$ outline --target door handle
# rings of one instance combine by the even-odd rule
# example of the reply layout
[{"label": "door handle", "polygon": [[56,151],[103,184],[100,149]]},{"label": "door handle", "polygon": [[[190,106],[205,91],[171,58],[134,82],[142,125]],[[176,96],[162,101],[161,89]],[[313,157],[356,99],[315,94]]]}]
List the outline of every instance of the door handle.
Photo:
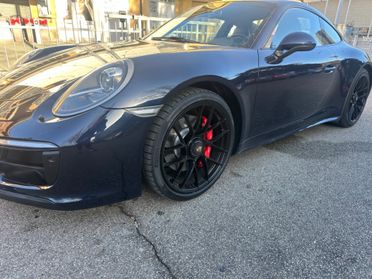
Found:
[{"label": "door handle", "polygon": [[336,70],[336,66],[330,65],[329,65],[325,67],[324,72],[327,73],[332,73]]}]

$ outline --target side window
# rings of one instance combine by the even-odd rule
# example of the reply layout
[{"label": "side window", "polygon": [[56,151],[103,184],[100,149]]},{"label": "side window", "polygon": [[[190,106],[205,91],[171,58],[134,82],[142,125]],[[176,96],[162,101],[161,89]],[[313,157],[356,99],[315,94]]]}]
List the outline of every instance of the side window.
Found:
[{"label": "side window", "polygon": [[318,37],[322,44],[323,45],[335,44],[341,41],[340,35],[338,33],[333,27],[324,20],[321,17],[320,19],[321,30],[320,33],[319,32]]},{"label": "side window", "polygon": [[289,10],[283,15],[278,24],[274,30],[272,35],[266,46],[268,48],[274,49],[278,47],[281,41],[288,35],[295,32],[304,32],[310,34],[316,40],[318,45],[323,45],[317,36],[321,29],[319,18],[318,16],[304,9],[295,8]]}]

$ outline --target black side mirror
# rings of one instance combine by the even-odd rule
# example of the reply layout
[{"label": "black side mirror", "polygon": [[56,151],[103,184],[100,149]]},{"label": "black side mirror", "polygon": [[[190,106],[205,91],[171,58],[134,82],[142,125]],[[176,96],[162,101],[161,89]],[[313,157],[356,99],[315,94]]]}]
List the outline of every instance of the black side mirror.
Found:
[{"label": "black side mirror", "polygon": [[267,57],[266,58],[267,63],[272,64],[277,64],[283,61],[283,59],[296,52],[301,51],[308,51],[313,50],[316,46],[316,42],[314,38],[310,35],[306,33],[302,32],[296,32],[288,35],[282,40],[278,47],[273,54]]}]

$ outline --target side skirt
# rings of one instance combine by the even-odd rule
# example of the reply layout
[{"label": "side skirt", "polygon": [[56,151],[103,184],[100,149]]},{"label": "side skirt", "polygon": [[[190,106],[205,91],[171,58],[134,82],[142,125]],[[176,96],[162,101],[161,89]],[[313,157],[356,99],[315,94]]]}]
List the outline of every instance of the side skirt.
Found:
[{"label": "side skirt", "polygon": [[298,132],[327,123],[334,122],[341,118],[338,116],[334,116],[332,117],[328,117],[320,120],[316,122],[308,120],[303,121],[303,122],[292,125],[264,134],[248,139],[244,141],[238,146],[236,154],[251,149],[264,145],[269,144],[274,142],[292,135]]}]

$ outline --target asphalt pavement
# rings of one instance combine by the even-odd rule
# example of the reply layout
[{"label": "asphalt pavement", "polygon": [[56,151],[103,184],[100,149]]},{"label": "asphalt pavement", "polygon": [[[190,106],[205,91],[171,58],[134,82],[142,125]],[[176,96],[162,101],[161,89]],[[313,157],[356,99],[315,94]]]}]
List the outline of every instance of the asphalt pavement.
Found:
[{"label": "asphalt pavement", "polygon": [[372,279],[372,101],[370,101],[360,122],[353,128],[343,129],[329,125],[324,125],[310,129],[275,143],[234,156],[221,179],[210,191],[199,198],[188,202],[174,202],[160,197],[146,190],[142,198],[94,209],[71,212],[60,212],[44,210],[0,200],[0,278],[336,278]]}]

